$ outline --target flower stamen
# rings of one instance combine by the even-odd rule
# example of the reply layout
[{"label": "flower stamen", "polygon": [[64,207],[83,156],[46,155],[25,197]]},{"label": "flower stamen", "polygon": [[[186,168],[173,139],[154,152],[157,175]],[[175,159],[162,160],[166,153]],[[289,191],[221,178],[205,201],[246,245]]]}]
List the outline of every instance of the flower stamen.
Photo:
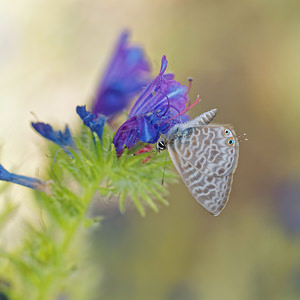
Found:
[{"label": "flower stamen", "polygon": [[181,112],[169,119],[167,120],[170,121],[174,119],[183,114],[189,110],[194,106],[202,100],[198,97],[200,96],[198,94],[197,97],[194,103],[193,103],[187,107]]}]

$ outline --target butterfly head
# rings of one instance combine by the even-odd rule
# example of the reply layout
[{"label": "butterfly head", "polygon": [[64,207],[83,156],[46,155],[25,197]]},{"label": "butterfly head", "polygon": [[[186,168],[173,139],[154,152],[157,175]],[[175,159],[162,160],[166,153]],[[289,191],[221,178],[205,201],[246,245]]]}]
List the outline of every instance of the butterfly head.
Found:
[{"label": "butterfly head", "polygon": [[156,148],[158,152],[165,150],[167,147],[167,143],[165,138],[160,138],[157,142],[156,144]]}]

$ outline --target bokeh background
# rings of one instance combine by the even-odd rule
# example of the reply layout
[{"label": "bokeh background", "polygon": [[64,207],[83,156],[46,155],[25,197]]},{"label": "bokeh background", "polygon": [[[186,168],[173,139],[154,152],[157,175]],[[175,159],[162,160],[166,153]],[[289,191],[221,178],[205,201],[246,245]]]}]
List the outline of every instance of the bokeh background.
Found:
[{"label": "bokeh background", "polygon": [[[199,93],[203,101],[190,112],[192,117],[212,108],[219,108],[215,122],[232,124],[238,133],[247,133],[248,142],[241,142],[239,165],[235,174],[230,201],[220,216],[212,217],[195,202],[183,184],[168,185],[170,207],[161,207],[159,214],[149,211],[143,219],[135,210],[121,216],[115,210],[106,215],[100,229],[93,235],[93,259],[99,267],[99,289],[94,299],[134,299],[198,300],[231,299],[300,299],[300,162],[299,157],[300,135],[300,6],[299,0],[191,1],[154,0],[150,1],[127,0],[123,1],[16,0],[0,2],[0,125],[1,162],[8,169],[31,176],[42,173],[42,167],[50,161],[46,156],[46,143],[30,127],[30,121],[38,119],[62,127],[66,122],[75,129],[79,121],[75,113],[75,105],[90,103],[120,31],[126,28],[131,30],[133,43],[143,46],[152,64],[154,76],[158,71],[162,54],[166,54],[169,61],[168,70],[174,72],[178,80],[184,84],[191,75],[194,79],[190,97],[194,100]],[[10,187],[10,196],[0,194],[1,202],[11,196],[21,203],[18,217],[31,215],[30,192],[21,187]]]}]

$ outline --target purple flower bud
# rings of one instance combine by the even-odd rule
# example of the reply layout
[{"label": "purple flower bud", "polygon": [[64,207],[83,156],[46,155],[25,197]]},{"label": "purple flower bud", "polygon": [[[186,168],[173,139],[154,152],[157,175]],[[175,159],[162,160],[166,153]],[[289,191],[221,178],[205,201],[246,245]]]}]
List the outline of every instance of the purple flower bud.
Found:
[{"label": "purple flower bud", "polygon": [[46,182],[40,179],[19,175],[12,173],[8,172],[0,163],[0,180],[10,182],[24,186],[25,186],[32,189],[45,192],[46,194],[50,194],[50,181]]},{"label": "purple flower bud", "polygon": [[97,116],[97,117],[92,113],[87,111],[85,106],[77,106],[76,109],[76,111],[82,120],[83,120],[84,124],[85,125],[91,129],[91,131],[96,133],[101,141],[102,141],[103,128],[105,124],[106,119],[105,116],[101,115]]},{"label": "purple flower bud", "polygon": [[41,135],[45,138],[55,143],[61,147],[66,151],[64,152],[70,153],[67,149],[67,147],[74,147],[75,144],[73,138],[69,129],[68,125],[65,126],[65,130],[64,132],[60,130],[57,131],[53,130],[52,125],[41,122],[35,122],[37,123],[32,122],[31,124],[34,129]]},{"label": "purple flower bud", "polygon": [[100,86],[95,97],[92,111],[95,115],[102,114],[110,118],[121,112],[128,107],[134,96],[138,94],[149,82],[149,77],[150,67],[141,48],[129,46],[128,39],[129,35],[127,32],[123,32],[120,37],[114,54],[109,64]]},{"label": "purple flower bud", "polygon": [[183,120],[187,120],[189,116],[183,115],[179,115],[185,108],[187,100],[187,88],[173,79],[175,77],[171,74],[164,74],[166,70],[168,62],[164,55],[162,58],[160,72],[156,78],[149,84],[133,106],[129,114],[129,119],[123,123],[116,133],[113,141],[118,155],[121,155],[125,146],[130,148],[140,141],[147,143],[156,143],[161,134],[167,133],[172,126]]}]

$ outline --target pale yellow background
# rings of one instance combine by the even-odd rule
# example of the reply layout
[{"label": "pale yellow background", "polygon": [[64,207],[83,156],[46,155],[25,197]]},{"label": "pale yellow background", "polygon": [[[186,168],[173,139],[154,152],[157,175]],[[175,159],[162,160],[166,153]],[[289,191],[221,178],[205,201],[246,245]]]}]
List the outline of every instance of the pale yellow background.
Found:
[{"label": "pale yellow background", "polygon": [[[237,133],[247,133],[248,142],[241,143],[239,165],[235,175],[231,197],[227,207],[220,217],[215,218],[207,214],[192,198],[182,184],[170,186],[170,207],[162,207],[158,215],[149,210],[147,219],[141,219],[136,212],[122,217],[108,218],[97,236],[100,247],[96,252],[95,261],[99,260],[99,268],[108,276],[104,286],[98,285],[104,299],[229,299],[299,299],[299,236],[288,236],[276,211],[276,187],[283,181],[299,182],[300,76],[300,1],[236,1],[170,1],[119,1],[17,0],[0,2],[0,125],[1,163],[7,168],[30,176],[43,175],[42,166],[48,161],[46,143],[30,128],[31,111],[42,121],[51,123],[58,129],[68,123],[74,133],[80,122],[74,111],[77,104],[89,104],[120,31],[124,28],[132,30],[132,41],[144,47],[153,67],[153,75],[159,71],[161,55],[166,54],[169,61],[169,71],[176,72],[176,78],[184,83],[189,75],[194,78],[191,100],[199,93],[203,101],[190,113],[194,116],[215,106],[219,109],[216,122],[233,124]],[[12,187],[9,198],[20,202],[23,211],[31,210],[31,194],[22,187]]]}]

